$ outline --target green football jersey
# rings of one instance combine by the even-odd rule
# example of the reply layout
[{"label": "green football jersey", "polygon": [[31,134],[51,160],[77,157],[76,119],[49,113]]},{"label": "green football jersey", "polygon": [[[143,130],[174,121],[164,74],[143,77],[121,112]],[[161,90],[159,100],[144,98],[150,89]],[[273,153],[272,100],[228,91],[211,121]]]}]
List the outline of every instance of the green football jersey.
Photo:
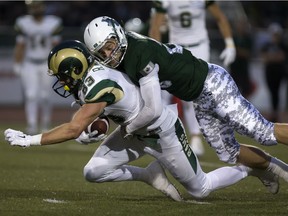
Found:
[{"label": "green football jersey", "polygon": [[144,76],[149,66],[153,67],[153,64],[159,64],[159,77],[161,88],[162,89],[166,90],[175,96],[183,100],[190,101],[198,97],[203,88],[208,71],[208,66],[207,62],[197,58],[191,54],[191,52],[177,45],[171,44],[163,44],[152,39],[133,32],[127,32],[128,47],[124,59],[117,69],[126,73],[135,84],[139,86],[139,79]]}]

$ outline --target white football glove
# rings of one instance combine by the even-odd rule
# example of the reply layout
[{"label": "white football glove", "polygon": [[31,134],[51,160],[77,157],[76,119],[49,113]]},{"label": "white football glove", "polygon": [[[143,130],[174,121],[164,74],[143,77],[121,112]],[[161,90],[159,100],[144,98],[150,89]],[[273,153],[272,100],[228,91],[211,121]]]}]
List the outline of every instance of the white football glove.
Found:
[{"label": "white football glove", "polygon": [[95,137],[98,133],[98,131],[96,130],[90,133],[86,133],[84,130],[77,139],[75,139],[78,143],[86,145],[104,140],[107,136],[106,134],[100,134],[99,136]]},{"label": "white football glove", "polygon": [[223,60],[223,64],[226,68],[228,66],[235,61],[236,55],[236,50],[233,39],[231,38],[226,38],[225,41],[226,47],[222,52],[220,55],[220,59]]},{"label": "white football glove", "polygon": [[5,140],[9,142],[10,144],[10,145],[14,146],[29,147],[31,144],[31,136],[25,134],[21,131],[19,131],[11,129],[6,129],[4,133],[5,137]]}]

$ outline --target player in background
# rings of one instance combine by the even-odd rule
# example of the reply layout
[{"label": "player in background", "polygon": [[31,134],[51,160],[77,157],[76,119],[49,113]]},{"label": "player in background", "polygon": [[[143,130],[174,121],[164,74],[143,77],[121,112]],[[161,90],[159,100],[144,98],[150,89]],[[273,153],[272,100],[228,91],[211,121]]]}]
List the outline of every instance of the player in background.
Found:
[{"label": "player in background", "polygon": [[[26,131],[31,134],[36,134],[39,128],[42,131],[49,129],[51,121],[52,107],[51,99],[49,94],[53,80],[51,77],[47,77],[47,56],[52,47],[59,43],[61,39],[62,21],[60,18],[53,15],[45,15],[45,6],[43,1],[25,0],[29,14],[17,18],[15,25],[15,29],[17,33],[16,39],[16,43],[14,51],[14,63],[13,70],[15,74],[20,76],[24,92],[24,98],[27,127]],[[38,118],[41,120],[40,125],[38,125]]]},{"label": "player in background", "polygon": [[288,49],[284,37],[284,33],[282,28],[280,24],[276,22],[269,23],[268,29],[269,39],[265,41],[260,50],[260,54],[264,64],[263,70],[264,70],[266,84],[270,95],[271,113],[269,118],[272,121],[281,121],[281,118],[279,118],[281,97],[280,96],[280,89],[287,75],[287,65]]},{"label": "player in background", "polygon": [[[168,169],[173,176],[182,184],[193,197],[200,198],[207,197],[211,191],[234,184],[249,175],[254,175],[265,178],[270,183],[268,188],[271,193],[277,193],[279,186],[277,180],[273,174],[269,172],[251,169],[244,166],[222,167],[206,174],[202,170],[197,158],[189,146],[184,129],[178,115],[176,105],[162,106],[160,89],[157,72],[144,77],[140,81],[145,86],[141,91],[145,91],[145,88],[153,89],[154,97],[150,97],[150,105],[155,106],[161,116],[155,116],[154,121],[143,128],[137,128],[133,136],[123,137],[122,130],[125,125],[133,124],[133,121],[140,112],[144,112],[148,114],[139,88],[131,82],[127,75],[94,62],[84,44],[78,41],[65,41],[52,49],[48,58],[50,74],[57,77],[57,81],[52,88],[60,95],[66,98],[72,93],[81,106],[70,122],[61,125],[45,133],[31,136],[15,130],[8,129],[4,132],[6,140],[13,146],[20,146],[24,147],[54,144],[77,138],[77,142],[86,143],[102,140],[105,136],[94,137],[90,134],[86,134],[84,130],[95,118],[102,114],[107,116],[119,125],[100,145],[84,168],[84,176],[88,181],[99,183],[103,182],[136,181],[142,181],[154,187],[176,201],[183,201],[177,190],[168,180],[161,164]],[[152,162],[145,168],[138,167],[127,164],[141,157],[146,154],[154,156],[157,160]]]},{"label": "player in background", "polygon": [[[158,1],[153,1],[153,5],[150,24],[149,36],[159,41],[162,41],[160,28],[167,19],[169,35],[169,42],[171,43],[178,44],[191,51],[193,55],[208,62],[210,61],[210,48],[208,35],[208,31],[206,27],[206,9],[210,12],[215,19],[225,42],[226,46],[219,58],[223,60],[223,65],[226,67],[234,61],[236,55],[236,51],[233,40],[230,26],[228,20],[215,1],[209,1],[203,0],[197,1],[193,0],[187,1],[174,1],[160,0]],[[199,156],[203,155],[205,151],[202,141],[202,135],[200,131],[199,125],[196,119],[192,101],[190,102],[182,101],[183,116],[185,120],[184,122],[191,136],[190,144],[194,152]],[[166,91],[163,91],[163,97],[169,105],[171,102],[173,96]]]}]

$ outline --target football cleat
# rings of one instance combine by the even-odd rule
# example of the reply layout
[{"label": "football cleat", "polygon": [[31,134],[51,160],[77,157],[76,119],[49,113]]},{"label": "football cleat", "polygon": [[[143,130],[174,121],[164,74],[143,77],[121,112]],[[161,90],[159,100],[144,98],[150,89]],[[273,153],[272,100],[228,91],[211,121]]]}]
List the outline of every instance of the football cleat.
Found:
[{"label": "football cleat", "polygon": [[264,176],[266,177],[258,177],[258,178],[263,184],[269,192],[273,194],[277,194],[279,190],[279,176],[272,173],[268,173]]},{"label": "football cleat", "polygon": [[174,200],[179,202],[184,200],[183,199],[181,195],[174,185],[171,183],[169,181],[166,175],[164,170],[158,161],[153,161],[155,162],[150,163],[146,169],[149,175],[149,179],[147,183],[156,189],[160,191],[170,198]]}]

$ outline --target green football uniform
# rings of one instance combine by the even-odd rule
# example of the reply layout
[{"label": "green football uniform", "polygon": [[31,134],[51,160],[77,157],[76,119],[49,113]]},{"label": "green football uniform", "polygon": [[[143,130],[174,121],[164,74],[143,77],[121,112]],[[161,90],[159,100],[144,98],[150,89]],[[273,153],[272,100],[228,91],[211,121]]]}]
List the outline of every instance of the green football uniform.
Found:
[{"label": "green football uniform", "polygon": [[183,100],[190,101],[198,97],[202,90],[208,71],[208,63],[193,56],[191,52],[178,45],[170,44],[162,44],[154,40],[132,32],[128,32],[126,36],[129,44],[124,58],[122,62],[117,69],[124,71],[136,85],[139,85],[139,79],[147,74],[147,71],[155,64],[159,64],[159,77],[161,88],[162,89],[166,90],[177,97]]}]

